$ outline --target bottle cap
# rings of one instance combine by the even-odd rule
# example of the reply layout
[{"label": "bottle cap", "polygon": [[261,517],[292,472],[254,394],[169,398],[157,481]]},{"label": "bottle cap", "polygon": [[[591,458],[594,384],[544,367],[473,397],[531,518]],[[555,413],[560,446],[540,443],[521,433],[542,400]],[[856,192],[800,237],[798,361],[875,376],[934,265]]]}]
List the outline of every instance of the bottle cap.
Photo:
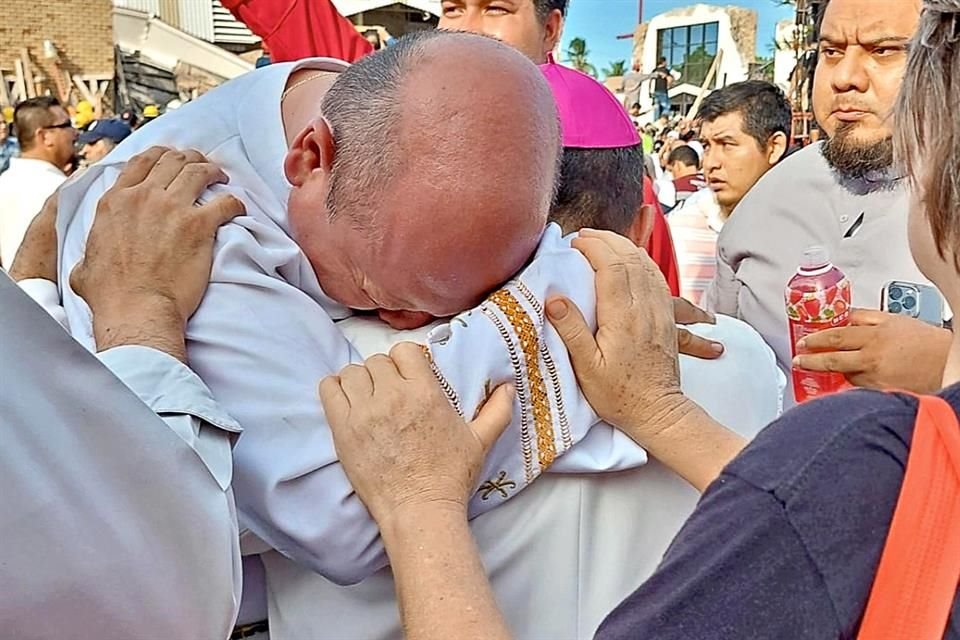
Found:
[{"label": "bottle cap", "polygon": [[802,255],[800,267],[808,271],[822,268],[830,265],[830,257],[827,248],[819,245],[815,245],[804,250]]}]

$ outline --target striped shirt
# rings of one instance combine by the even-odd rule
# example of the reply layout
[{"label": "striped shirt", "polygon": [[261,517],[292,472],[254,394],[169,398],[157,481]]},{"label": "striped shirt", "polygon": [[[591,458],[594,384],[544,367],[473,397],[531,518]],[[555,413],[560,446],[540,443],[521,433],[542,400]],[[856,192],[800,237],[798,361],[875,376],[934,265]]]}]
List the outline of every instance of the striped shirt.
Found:
[{"label": "striped shirt", "polygon": [[681,296],[698,305],[704,293],[710,285],[716,273],[716,248],[718,235],[723,223],[720,217],[719,208],[713,195],[709,190],[703,190],[692,196],[668,216],[668,221],[673,237],[680,272]]}]

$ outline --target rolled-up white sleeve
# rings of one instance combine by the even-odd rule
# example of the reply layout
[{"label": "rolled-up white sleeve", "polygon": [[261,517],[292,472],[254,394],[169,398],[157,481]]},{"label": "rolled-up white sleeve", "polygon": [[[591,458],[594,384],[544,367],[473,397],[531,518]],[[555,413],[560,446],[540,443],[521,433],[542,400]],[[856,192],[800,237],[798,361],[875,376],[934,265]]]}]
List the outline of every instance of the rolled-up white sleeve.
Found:
[{"label": "rolled-up white sleeve", "polygon": [[[218,405],[208,388],[195,373],[178,360],[167,354],[151,348],[136,346],[120,346],[98,354],[99,359],[185,442],[193,449],[222,490],[227,491],[230,487],[232,476],[232,446],[234,439],[241,431],[240,425]],[[236,517],[231,503],[231,518],[235,521]]]}]

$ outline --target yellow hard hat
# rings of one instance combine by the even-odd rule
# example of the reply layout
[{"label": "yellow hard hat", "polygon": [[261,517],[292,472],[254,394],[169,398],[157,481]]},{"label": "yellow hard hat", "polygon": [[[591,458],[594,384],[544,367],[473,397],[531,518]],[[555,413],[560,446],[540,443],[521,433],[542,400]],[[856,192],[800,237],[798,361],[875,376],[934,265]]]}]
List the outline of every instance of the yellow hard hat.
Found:
[{"label": "yellow hard hat", "polygon": [[93,112],[81,111],[78,106],[78,110],[73,119],[75,128],[81,129],[85,128],[88,124],[94,120],[94,116]]},{"label": "yellow hard hat", "polygon": [[76,110],[78,114],[83,113],[88,113],[92,114],[94,111],[92,104],[88,101],[84,100],[80,100],[77,105]]},{"label": "yellow hard hat", "polygon": [[159,116],[159,108],[155,105],[146,105],[143,110],[143,118],[155,118]]},{"label": "yellow hard hat", "polygon": [[14,119],[14,115],[15,111],[13,107],[7,106],[2,109],[3,120],[8,124],[12,124]]}]

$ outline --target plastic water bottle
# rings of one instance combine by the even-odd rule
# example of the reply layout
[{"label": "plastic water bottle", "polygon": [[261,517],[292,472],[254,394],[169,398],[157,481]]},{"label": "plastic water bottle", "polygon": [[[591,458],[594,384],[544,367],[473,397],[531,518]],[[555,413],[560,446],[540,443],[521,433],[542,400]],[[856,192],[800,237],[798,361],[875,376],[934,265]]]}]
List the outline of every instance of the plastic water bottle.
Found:
[{"label": "plastic water bottle", "polygon": [[[851,283],[842,272],[831,263],[827,249],[821,246],[813,246],[804,251],[799,269],[786,287],[786,309],[789,322],[792,351],[794,357],[800,353],[796,345],[805,337],[820,331],[846,326],[850,323],[851,293]],[[798,404],[851,387],[843,374],[815,372],[792,367],[792,375],[795,397]]]}]

